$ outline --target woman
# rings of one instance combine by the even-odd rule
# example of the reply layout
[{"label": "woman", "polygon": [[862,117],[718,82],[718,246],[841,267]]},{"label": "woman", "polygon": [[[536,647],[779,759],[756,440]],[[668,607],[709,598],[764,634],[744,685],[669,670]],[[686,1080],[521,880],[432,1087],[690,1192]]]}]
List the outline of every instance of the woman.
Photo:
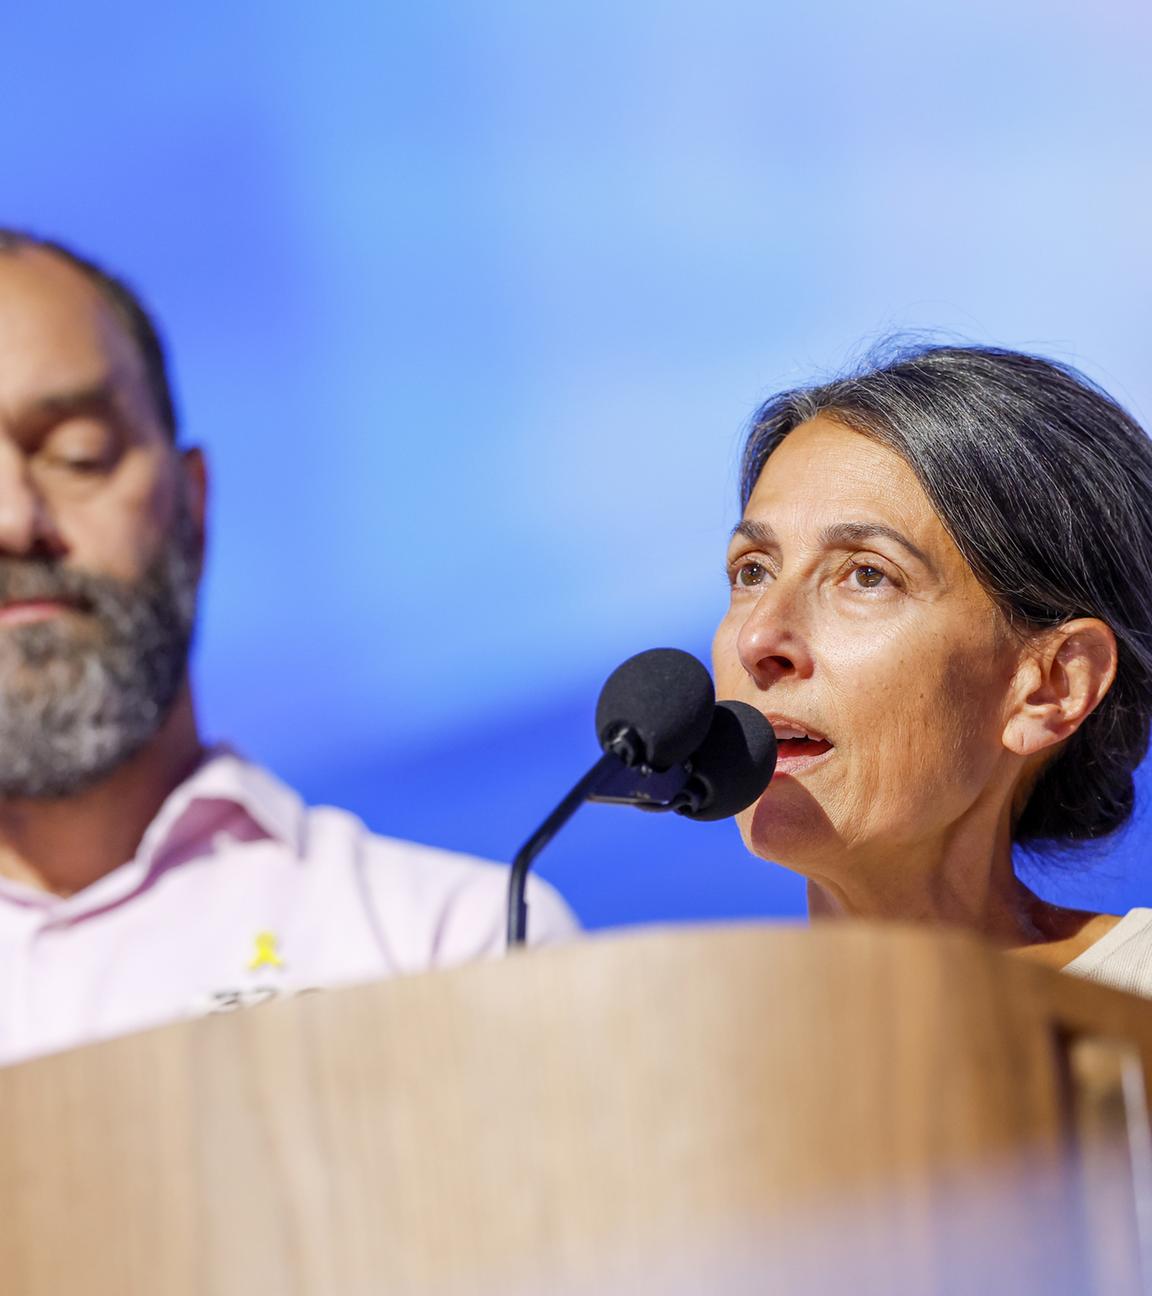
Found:
[{"label": "woman", "polygon": [[1152,909],[1121,917],[1062,909],[1038,899],[1014,876],[1013,847],[1063,851],[1117,833],[1133,812],[1133,773],[1147,747],[1152,706],[1152,445],[1132,418],[1078,373],[1036,357],[990,348],[928,347],[907,351],[845,379],[776,396],[758,411],[743,455],[741,519],[727,555],[732,601],[714,642],[718,695],[749,701],[771,719],[779,741],[778,772],[762,798],[739,818],[748,849],[806,876],[811,914],[880,917],[959,924],[1042,962],[1141,993],[1152,994]]}]

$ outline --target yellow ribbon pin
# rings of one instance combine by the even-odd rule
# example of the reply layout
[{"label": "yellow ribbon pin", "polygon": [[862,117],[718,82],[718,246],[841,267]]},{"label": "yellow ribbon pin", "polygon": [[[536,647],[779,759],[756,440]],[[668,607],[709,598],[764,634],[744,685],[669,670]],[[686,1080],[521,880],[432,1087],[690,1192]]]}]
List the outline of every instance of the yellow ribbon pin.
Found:
[{"label": "yellow ribbon pin", "polygon": [[257,970],[263,967],[284,968],[284,962],[278,952],[278,939],[272,932],[259,932],[255,938],[255,952],[253,957],[247,965],[250,970]]}]

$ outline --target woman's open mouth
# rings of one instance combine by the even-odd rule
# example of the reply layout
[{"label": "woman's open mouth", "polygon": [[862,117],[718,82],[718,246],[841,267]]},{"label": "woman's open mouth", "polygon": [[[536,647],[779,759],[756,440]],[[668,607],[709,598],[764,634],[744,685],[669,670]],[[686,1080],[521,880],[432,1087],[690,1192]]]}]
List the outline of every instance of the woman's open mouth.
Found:
[{"label": "woman's open mouth", "polygon": [[826,758],[834,749],[834,744],[822,735],[794,721],[768,717],[777,739],[777,761],[774,776],[793,775],[807,769]]}]

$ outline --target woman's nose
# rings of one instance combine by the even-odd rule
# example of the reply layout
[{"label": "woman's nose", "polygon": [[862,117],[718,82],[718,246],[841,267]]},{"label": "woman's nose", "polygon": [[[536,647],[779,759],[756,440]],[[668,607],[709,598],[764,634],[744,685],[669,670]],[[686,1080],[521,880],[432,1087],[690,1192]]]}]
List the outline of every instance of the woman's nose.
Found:
[{"label": "woman's nose", "polygon": [[789,597],[780,582],[776,582],[762,593],[739,631],[737,648],[742,666],[758,687],[766,688],[780,679],[788,677],[806,678],[812,674],[813,661],[803,620],[793,598]]}]

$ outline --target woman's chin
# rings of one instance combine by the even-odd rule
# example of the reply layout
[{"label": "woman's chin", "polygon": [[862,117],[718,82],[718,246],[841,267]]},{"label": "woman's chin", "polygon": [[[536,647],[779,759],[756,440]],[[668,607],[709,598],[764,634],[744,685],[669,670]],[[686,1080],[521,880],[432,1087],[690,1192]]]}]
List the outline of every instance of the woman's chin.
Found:
[{"label": "woman's chin", "polygon": [[817,799],[796,780],[776,778],[755,804],[736,818],[746,848],[754,855],[803,872],[805,863],[823,858],[840,837]]}]

